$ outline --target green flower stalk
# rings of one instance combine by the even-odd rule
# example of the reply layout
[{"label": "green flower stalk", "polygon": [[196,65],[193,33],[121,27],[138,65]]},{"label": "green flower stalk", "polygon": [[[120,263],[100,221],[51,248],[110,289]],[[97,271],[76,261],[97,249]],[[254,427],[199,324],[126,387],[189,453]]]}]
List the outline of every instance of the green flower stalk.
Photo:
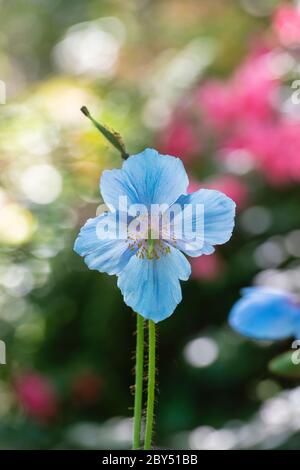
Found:
[{"label": "green flower stalk", "polygon": [[153,434],[154,412],[155,394],[156,360],[156,338],[155,323],[151,320],[149,320],[148,325],[148,336],[149,334],[148,343],[148,375],[147,398],[146,421],[145,436],[144,449],[147,450],[151,449]]},{"label": "green flower stalk", "polygon": [[136,355],[135,378],[135,387],[134,410],[134,417],[133,440],[133,449],[135,450],[141,448],[141,435],[142,413],[143,386],[144,364],[144,321],[143,317],[137,314],[137,321],[136,344]]}]

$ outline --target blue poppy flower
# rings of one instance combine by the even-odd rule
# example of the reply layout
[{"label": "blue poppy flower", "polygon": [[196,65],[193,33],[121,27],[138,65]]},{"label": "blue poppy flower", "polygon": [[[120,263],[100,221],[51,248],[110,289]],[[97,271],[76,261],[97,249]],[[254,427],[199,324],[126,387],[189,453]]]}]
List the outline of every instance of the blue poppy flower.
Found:
[{"label": "blue poppy flower", "polygon": [[243,335],[260,340],[277,340],[287,338],[293,336],[300,340],[300,304],[296,296],[288,292],[273,289],[264,287],[255,287],[243,289],[243,297],[234,304],[229,316],[229,322],[232,328]]},{"label": "blue poppy flower", "polygon": [[[182,298],[179,280],[187,280],[191,272],[190,264],[184,254],[191,256],[207,255],[213,253],[214,245],[226,243],[231,236],[234,224],[235,203],[221,192],[203,189],[187,196],[188,178],[181,160],[171,156],[159,154],[156,150],[146,149],[142,153],[129,157],[123,164],[122,169],[104,170],[100,182],[100,188],[103,199],[110,211],[88,220],[81,230],[75,242],[74,248],[77,253],[83,256],[88,268],[118,276],[118,285],[123,295],[125,303],[145,318],[158,322],[170,316]],[[173,229],[165,232],[163,227],[159,232],[159,236],[154,237],[141,227],[145,221],[142,208],[138,217],[132,213],[131,209],[127,211],[120,207],[120,197],[126,197],[129,207],[136,205],[148,208],[154,205],[165,205],[165,214],[171,213],[173,208],[177,207],[177,214],[170,215],[170,225]],[[190,229],[183,232],[182,237],[173,237],[178,219],[178,210],[190,221]],[[197,205],[203,206],[203,218],[195,211],[187,212],[186,207],[193,207]],[[129,227],[138,219],[139,224],[138,230],[130,232]],[[113,232],[124,232],[123,228],[127,229],[126,236],[114,236]]]}]

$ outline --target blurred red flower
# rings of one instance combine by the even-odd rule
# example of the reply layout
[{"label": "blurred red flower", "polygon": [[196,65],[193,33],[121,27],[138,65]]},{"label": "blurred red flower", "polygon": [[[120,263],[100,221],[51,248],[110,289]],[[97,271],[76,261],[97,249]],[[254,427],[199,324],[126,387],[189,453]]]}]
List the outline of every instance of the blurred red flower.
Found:
[{"label": "blurred red flower", "polygon": [[75,377],[72,387],[73,397],[76,403],[80,405],[90,405],[95,403],[99,400],[99,396],[103,386],[102,379],[92,371],[83,371]]},{"label": "blurred red flower", "polygon": [[18,400],[25,412],[25,413],[41,422],[47,422],[54,418],[58,410],[58,398],[54,387],[50,381],[45,377],[36,372],[24,372],[15,379],[15,389]]}]

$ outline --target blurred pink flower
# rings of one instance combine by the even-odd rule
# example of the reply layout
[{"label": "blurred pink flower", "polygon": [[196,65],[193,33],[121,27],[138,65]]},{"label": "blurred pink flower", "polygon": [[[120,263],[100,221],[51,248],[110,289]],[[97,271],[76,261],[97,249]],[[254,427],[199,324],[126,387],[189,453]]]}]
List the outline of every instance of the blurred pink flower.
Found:
[{"label": "blurred pink flower", "polygon": [[250,153],[256,163],[257,167],[273,185],[280,185],[300,181],[300,122],[286,120],[282,120],[271,124],[261,124],[247,127],[241,132],[229,138],[225,146],[227,150],[225,153],[227,159],[230,159],[230,153],[234,150],[245,150]]},{"label": "blurred pink flower", "polygon": [[242,64],[238,68],[232,78],[226,82],[210,81],[200,87],[199,94],[199,102],[202,109],[204,117],[210,125],[220,130],[234,127],[238,127],[242,124],[250,121],[264,121],[271,118],[273,114],[273,106],[274,98],[278,89],[279,83],[272,70],[270,52],[262,51],[250,54]]},{"label": "blurred pink flower", "polygon": [[195,181],[196,180],[191,179],[188,188],[188,193],[191,193],[197,190],[202,188],[209,189],[214,189],[220,191],[224,193],[234,201],[237,205],[237,209],[244,208],[247,204],[249,197],[249,192],[248,187],[244,181],[237,177],[232,175],[224,174],[226,175],[217,175],[210,178],[200,183]]},{"label": "blurred pink flower", "polygon": [[195,154],[200,151],[201,147],[199,136],[197,136],[192,126],[183,119],[174,119],[165,130],[164,129],[159,137],[157,146],[159,151],[163,154],[173,155],[181,158],[185,163],[190,161]]},{"label": "blurred pink flower", "polygon": [[189,184],[187,190],[188,194],[190,194],[200,189],[201,189],[201,183],[193,178],[189,176]]},{"label": "blurred pink flower", "polygon": [[283,46],[290,47],[300,46],[300,9],[294,6],[285,4],[287,5],[280,6],[275,13],[273,20],[273,28],[278,37],[280,42]]},{"label": "blurred pink flower", "polygon": [[209,256],[203,255],[199,257],[195,258],[188,258],[191,264],[192,270],[192,278],[194,279],[212,281],[216,279],[222,273],[223,269],[223,263],[220,258],[216,252]]},{"label": "blurred pink flower", "polygon": [[220,130],[229,125],[235,117],[235,106],[232,97],[230,84],[225,84],[216,80],[212,80],[202,85],[199,91],[199,101],[204,115],[204,119],[207,120],[209,126],[215,127]]},{"label": "blurred pink flower", "polygon": [[45,377],[36,372],[25,372],[17,377],[15,381],[15,389],[18,400],[25,412],[25,413],[41,422],[47,422],[54,418],[58,410],[58,398],[52,383]]},{"label": "blurred pink flower", "polygon": [[232,175],[221,175],[209,179],[205,184],[204,182],[204,187],[210,189],[215,189],[225,193],[229,197],[237,204],[237,209],[240,209],[246,206],[248,201],[249,195],[249,191],[247,185],[239,178]]}]

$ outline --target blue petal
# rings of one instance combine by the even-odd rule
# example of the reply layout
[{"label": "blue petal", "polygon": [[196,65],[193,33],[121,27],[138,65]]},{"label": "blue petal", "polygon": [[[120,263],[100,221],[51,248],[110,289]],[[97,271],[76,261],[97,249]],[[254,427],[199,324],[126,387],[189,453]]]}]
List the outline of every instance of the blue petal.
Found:
[{"label": "blue petal", "polygon": [[296,302],[296,297],[288,293],[275,290],[269,288],[257,287],[255,288],[248,288],[243,291],[243,296],[233,307],[229,316],[229,323],[235,330],[244,335],[257,339],[273,340],[286,338],[300,333],[300,307]]},{"label": "blue petal", "polygon": [[[109,274],[119,274],[129,261],[134,252],[128,249],[128,245],[124,239],[109,239],[109,231],[107,239],[98,239],[97,230],[106,226],[116,214],[106,213],[95,218],[87,220],[86,224],[82,227],[74,245],[75,252],[84,257],[85,262],[90,269],[108,273]],[[111,222],[110,226],[114,226]]]},{"label": "blue petal", "polygon": [[170,253],[157,260],[142,259],[134,255],[118,278],[118,285],[123,295],[125,303],[137,312],[147,319],[152,319],[155,323],[163,320],[171,315],[182,298],[179,279],[186,280],[190,277],[191,268],[189,263],[183,254],[174,248],[170,247]]},{"label": "blue petal", "polygon": [[160,155],[156,150],[150,149],[146,149],[142,153],[129,157],[124,163],[122,169],[107,170],[103,172],[100,183],[101,194],[106,204],[116,209],[118,208],[119,200],[119,196],[127,196],[128,200],[128,205],[133,204],[143,204],[148,206],[151,204],[166,204],[171,205],[177,200],[179,196],[186,193],[188,182],[188,178],[181,160],[172,156],[164,155]]},{"label": "blue petal", "polygon": [[[235,203],[228,197],[224,193],[214,190],[201,189],[189,195],[182,195],[175,203],[182,206],[183,212],[185,205],[190,204],[195,208],[197,204],[203,205],[204,217],[195,210],[191,213],[192,217],[192,221],[191,225],[193,233],[184,232],[183,239],[176,241],[176,246],[187,254],[192,257],[198,256],[204,254],[210,254],[214,252],[214,245],[222,244],[228,241],[231,237],[234,225],[235,209]],[[198,225],[198,233],[196,230],[196,222]]]}]

